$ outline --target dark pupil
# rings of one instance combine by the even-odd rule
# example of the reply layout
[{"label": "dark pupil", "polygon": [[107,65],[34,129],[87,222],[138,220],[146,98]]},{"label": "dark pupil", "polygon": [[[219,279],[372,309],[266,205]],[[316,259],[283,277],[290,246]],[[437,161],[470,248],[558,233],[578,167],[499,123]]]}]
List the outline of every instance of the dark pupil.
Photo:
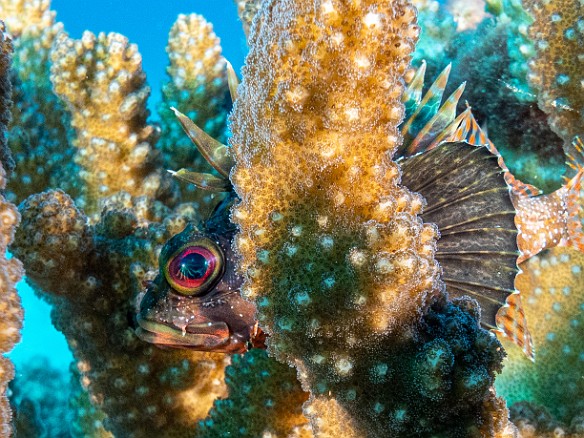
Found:
[{"label": "dark pupil", "polygon": [[180,272],[185,278],[194,280],[202,278],[206,272],[208,267],[208,263],[206,258],[202,255],[197,253],[192,253],[185,256],[181,259],[180,266],[179,268]]}]

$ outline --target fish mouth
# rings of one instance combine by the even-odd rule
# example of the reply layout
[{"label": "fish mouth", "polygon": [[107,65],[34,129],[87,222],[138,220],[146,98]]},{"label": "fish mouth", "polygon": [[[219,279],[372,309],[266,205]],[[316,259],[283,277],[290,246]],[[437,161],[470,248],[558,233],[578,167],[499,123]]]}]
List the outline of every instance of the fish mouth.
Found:
[{"label": "fish mouth", "polygon": [[139,326],[135,331],[137,336],[142,340],[159,346],[184,349],[186,348],[201,351],[228,352],[231,336],[228,325],[224,322],[191,323],[187,325],[182,329],[161,323],[148,320],[138,315],[137,322]]}]

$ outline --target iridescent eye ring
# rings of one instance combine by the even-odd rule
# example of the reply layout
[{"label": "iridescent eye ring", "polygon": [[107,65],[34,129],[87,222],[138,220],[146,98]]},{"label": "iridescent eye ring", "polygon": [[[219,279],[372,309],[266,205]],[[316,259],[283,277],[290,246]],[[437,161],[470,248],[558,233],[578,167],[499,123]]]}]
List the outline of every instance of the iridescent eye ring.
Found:
[{"label": "iridescent eye ring", "polygon": [[164,275],[169,284],[177,291],[185,295],[201,295],[207,292],[217,283],[224,271],[224,258],[221,248],[211,240],[207,238],[201,238],[179,248],[169,259],[164,268]]}]

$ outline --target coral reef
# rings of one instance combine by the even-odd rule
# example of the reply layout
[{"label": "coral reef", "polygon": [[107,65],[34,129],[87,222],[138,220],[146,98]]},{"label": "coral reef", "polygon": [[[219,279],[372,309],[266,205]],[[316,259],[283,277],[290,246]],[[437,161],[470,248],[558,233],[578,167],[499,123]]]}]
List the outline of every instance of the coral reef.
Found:
[{"label": "coral reef", "polygon": [[313,435],[307,427],[308,421],[302,412],[302,405],[308,398],[308,394],[302,390],[295,377],[296,373],[293,369],[268,357],[264,350],[254,349],[243,355],[233,355],[232,363],[226,370],[225,379],[229,394],[228,398],[216,401],[207,419],[199,423],[195,436],[205,438],[235,436],[252,438],[268,436],[308,438]]},{"label": "coral reef", "polygon": [[248,36],[249,34],[252,22],[259,10],[261,5],[261,0],[235,0],[237,7],[239,16],[242,22],[243,27],[245,35]]},{"label": "coral reef", "polygon": [[[21,206],[23,221],[12,250],[27,266],[29,283],[53,306],[53,323],[65,334],[75,355],[71,436],[232,436],[267,437],[412,436],[511,437],[513,433],[503,401],[492,388],[504,354],[499,342],[478,323],[493,317],[508,290],[479,297],[492,303],[482,314],[472,299],[447,299],[444,283],[454,293],[452,278],[441,280],[439,263],[447,272],[449,262],[440,258],[436,227],[429,225],[436,202],[423,200],[397,156],[412,145],[401,140],[403,79],[416,80],[408,63],[419,32],[412,3],[420,7],[420,25],[427,30],[415,59],[427,58],[430,75],[453,60],[452,85],[468,80],[466,97],[514,172],[550,192],[559,184],[564,160],[560,140],[550,129],[526,80],[525,60],[533,53],[526,39],[529,18],[516,0],[489,0],[488,11],[496,18],[467,22],[459,2],[294,0],[236,1],[251,48],[241,87],[235,93],[213,29],[198,15],[181,15],[171,30],[167,49],[170,61],[160,109],[161,129],[147,120],[146,100],[149,94],[137,49],[119,34],[85,34],[78,42],[67,37],[46,0],[0,0],[0,10],[16,40],[13,121],[8,139],[18,166],[5,195],[10,199],[26,200]],[[238,162],[232,178],[242,201],[232,212],[242,231],[236,243],[246,281],[242,292],[257,304],[259,321],[271,333],[270,350],[283,364],[258,349],[230,359],[214,353],[158,349],[137,339],[133,319],[143,290],[156,277],[164,244],[191,223],[198,224],[220,197],[174,185],[164,170],[184,168],[217,176],[186,139],[168,105],[186,113],[203,131],[222,142],[227,142],[228,92],[239,95],[233,115],[233,145]],[[498,389],[516,403],[511,412],[523,437],[582,433],[581,342],[581,254],[559,247],[524,263],[516,286],[527,296],[526,314],[540,327],[533,331],[538,355],[534,365],[514,346],[506,343],[510,356]],[[19,434],[35,436],[45,433],[50,397],[26,398],[24,384],[14,394]],[[13,343],[22,316],[12,288],[0,308]],[[537,24],[563,0],[540,9],[530,35],[549,42],[548,32],[568,22]],[[420,110],[426,123],[439,110],[443,89],[429,93],[429,104]],[[449,98],[436,126],[453,117],[462,87]],[[550,59],[540,41],[534,72]],[[556,130],[570,113],[553,108]],[[13,206],[6,206],[10,231],[18,218]],[[10,285],[17,278],[19,262],[1,260],[14,268]],[[2,163],[10,171],[9,155],[3,152]],[[0,435],[9,431],[5,414]],[[570,87],[577,74],[568,70]],[[556,81],[550,88],[568,90]],[[579,104],[571,94],[570,109]],[[2,382],[11,375],[2,368]],[[444,233],[443,246],[453,241]],[[406,129],[406,141],[415,136]]]},{"label": "coral reef", "polygon": [[526,0],[522,3],[534,20],[529,29],[529,35],[536,47],[536,53],[529,63],[531,72],[529,76],[530,82],[539,90],[538,101],[540,106],[549,116],[551,126],[558,135],[568,144],[572,141],[573,137],[584,133],[584,99],[582,91],[582,73],[581,58],[584,41],[584,8],[581,2],[574,0],[556,0],[552,1]]},{"label": "coral reef", "polygon": [[18,367],[15,379],[10,383],[11,394],[10,401],[16,413],[15,435],[19,437],[26,437],[43,436],[43,433],[31,433],[36,429],[40,428],[50,432],[49,437],[64,437],[69,436],[69,426],[76,414],[75,410],[69,407],[70,387],[70,376],[68,372],[53,367],[49,362],[48,358],[43,356],[32,357],[30,362]]},{"label": "coral reef", "polygon": [[64,192],[51,191],[28,198],[22,205],[23,223],[17,233],[13,251],[25,261],[28,281],[59,310],[52,315],[55,326],[66,335],[79,369],[83,386],[89,389],[92,403],[97,404],[106,415],[103,425],[117,436],[147,436],[164,431],[165,436],[185,436],[197,420],[204,418],[215,397],[224,393],[222,379],[225,356],[185,351],[162,351],[141,342],[134,333],[130,318],[134,311],[134,296],[140,286],[140,281],[129,281],[135,274],[143,281],[147,271],[157,265],[156,258],[161,245],[184,227],[187,221],[196,220],[194,210],[184,205],[174,214],[161,204],[144,197],[132,198],[126,194],[120,194],[109,200],[98,222],[93,226],[87,225],[87,219]]},{"label": "coral reef", "polygon": [[503,354],[497,340],[478,326],[479,311],[473,301],[465,299],[451,303],[444,300],[435,255],[436,228],[417,219],[424,202],[418,195],[399,185],[399,168],[390,158],[400,144],[399,126],[404,114],[402,81],[419,29],[415,23],[415,10],[409,3],[400,1],[350,4],[339,2],[282,1],[264,3],[250,35],[250,49],[232,118],[232,144],[237,163],[231,177],[241,201],[233,210],[233,219],[242,229],[236,241],[246,279],[241,292],[257,304],[259,324],[269,332],[268,349],[278,359],[297,366],[302,384],[313,394],[308,408],[317,436],[331,436],[340,417],[356,436],[432,436],[492,436],[506,428],[506,409],[490,388]]},{"label": "coral reef", "polygon": [[445,58],[445,52],[450,42],[455,37],[457,25],[454,18],[445,7],[441,6],[440,2],[433,0],[415,0],[411,2],[416,6],[418,13],[418,22],[422,30],[420,37],[415,50],[412,56],[412,62],[417,65],[426,60],[433,60]]},{"label": "coral reef", "polygon": [[[222,142],[227,140],[226,118],[231,108],[226,72],[226,61],[221,55],[219,40],[213,32],[212,26],[199,15],[179,15],[170,32],[167,50],[170,62],[167,71],[170,80],[163,85],[163,99],[159,107],[159,113],[161,117],[161,138],[157,147],[165,154],[164,167],[175,170],[186,168],[196,171],[207,171],[210,167],[185,135],[171,108],[174,108],[184,113],[208,134]],[[205,210],[210,212],[214,203],[221,196],[197,189],[190,185],[182,187],[183,193],[182,200],[188,199],[197,203],[204,217]]]},{"label": "coral reef", "polygon": [[52,91],[52,85],[50,81],[50,51],[59,34],[63,31],[63,25],[55,21],[55,12],[49,10],[49,2],[39,0],[31,1],[1,0],[0,5],[0,15],[6,19],[8,30],[14,39],[14,68],[11,77],[13,84],[13,96],[12,121],[9,126],[8,141],[19,171],[9,179],[6,196],[13,202],[20,202],[30,195],[41,191],[50,186],[64,189],[73,196],[77,195],[75,180],[77,173],[77,167],[72,160],[74,149],[70,144],[70,118],[59,98]]},{"label": "coral reef", "polygon": [[170,176],[163,172],[158,162],[160,158],[153,146],[160,134],[155,127],[146,123],[147,115],[146,102],[149,92],[141,65],[141,57],[135,45],[130,44],[124,36],[115,33],[95,35],[86,31],[81,40],[73,40],[61,34],[51,55],[51,79],[55,92],[66,104],[72,116],[72,125],[77,132],[73,144],[77,149],[74,159],[81,169],[78,176],[85,191],[76,203],[91,215],[101,209],[98,200],[122,190],[134,196],[145,195],[155,199],[169,200],[173,195],[171,188]]},{"label": "coral reef", "polygon": [[526,402],[520,402],[512,406],[510,411],[511,417],[518,429],[521,438],[554,438],[558,437],[567,438],[582,438],[584,435],[584,415],[576,416],[570,425],[566,426],[559,423],[553,418],[545,408],[538,407]]},{"label": "coral reef", "polygon": [[538,328],[532,332],[536,355],[535,363],[524,357],[521,352],[504,342],[509,357],[505,362],[504,370],[497,380],[497,388],[510,404],[525,400],[542,405],[552,414],[556,421],[568,426],[581,415],[584,409],[584,383],[581,377],[584,372],[584,336],[582,332],[584,325],[584,314],[582,310],[584,299],[584,254],[576,250],[563,247],[557,247],[540,254],[521,264],[522,273],[517,277],[516,286],[523,296],[524,310],[528,322]]},{"label": "coral reef", "polygon": [[7,249],[13,239],[15,230],[20,220],[20,216],[15,206],[4,198],[3,193],[7,183],[8,173],[12,168],[12,159],[6,142],[5,135],[10,117],[11,95],[11,86],[8,78],[12,51],[12,42],[6,33],[4,24],[0,22],[0,435],[8,436],[10,432],[11,412],[6,395],[6,388],[13,375],[13,366],[10,360],[4,356],[20,339],[20,331],[23,319],[23,311],[15,286],[23,275],[22,264],[15,258],[8,258]]},{"label": "coral reef", "polygon": [[527,60],[534,52],[533,45],[527,37],[528,27],[532,20],[522,7],[519,0],[488,1],[488,9],[495,17],[482,20],[476,28],[454,33],[454,17],[446,4],[421,3],[420,24],[422,31],[420,51],[414,52],[414,59],[417,64],[424,58],[427,62],[429,74],[435,75],[447,65],[452,63],[451,86],[446,90],[451,93],[458,84],[466,82],[464,99],[460,101],[458,110],[462,111],[467,103],[473,107],[473,112],[481,126],[485,129],[515,176],[525,182],[536,185],[548,193],[560,187],[564,170],[564,157],[562,151],[562,141],[548,126],[546,114],[538,108],[534,91],[527,81]]}]

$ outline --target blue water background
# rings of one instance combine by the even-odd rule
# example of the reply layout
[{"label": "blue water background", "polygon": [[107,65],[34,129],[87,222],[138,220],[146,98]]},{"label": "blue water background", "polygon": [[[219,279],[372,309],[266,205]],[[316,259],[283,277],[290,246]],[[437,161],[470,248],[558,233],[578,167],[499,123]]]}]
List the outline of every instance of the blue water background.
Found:
[{"label": "blue water background", "polygon": [[[242,65],[247,49],[241,25],[238,20],[236,7],[233,0],[170,0],[160,1],[144,0],[104,1],[72,0],[52,0],[51,8],[57,12],[57,20],[63,22],[69,35],[74,38],[80,38],[86,29],[95,33],[104,32],[118,32],[129,38],[130,42],[136,43],[143,58],[143,65],[152,93],[149,102],[153,121],[157,118],[155,109],[161,98],[161,86],[166,77],[167,55],[165,51],[169,31],[178,14],[198,13],[202,15],[213,24],[215,33],[220,37],[224,55],[238,71]],[[72,357],[63,335],[54,328],[50,320],[50,306],[38,299],[24,281],[17,286],[25,309],[24,328],[22,332],[22,340],[9,355],[15,363],[18,373],[18,365],[29,361],[40,354],[48,357],[53,365],[62,369],[67,369],[71,361]]]}]

